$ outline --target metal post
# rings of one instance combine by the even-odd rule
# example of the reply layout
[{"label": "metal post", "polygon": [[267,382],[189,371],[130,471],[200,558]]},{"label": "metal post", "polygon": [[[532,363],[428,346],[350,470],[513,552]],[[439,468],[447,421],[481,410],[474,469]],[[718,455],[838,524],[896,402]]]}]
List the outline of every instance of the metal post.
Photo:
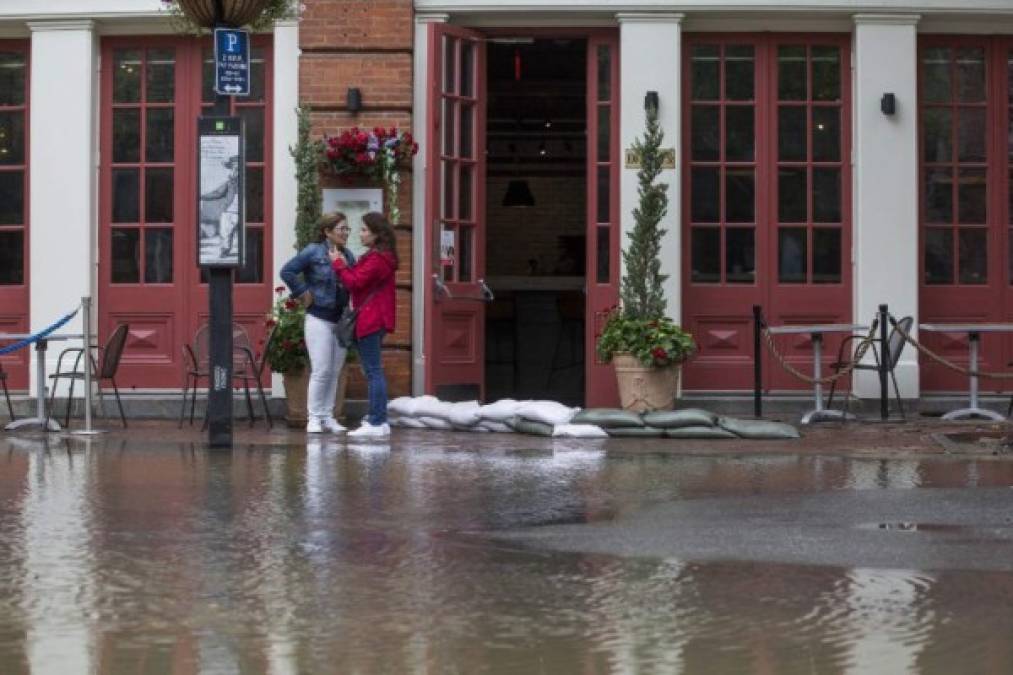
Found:
[{"label": "metal post", "polygon": [[761,351],[762,309],[760,305],[752,305],[753,317],[754,359],[754,415],[757,419],[762,417],[762,355]]},{"label": "metal post", "polygon": [[88,295],[81,298],[82,325],[83,329],[84,369],[85,404],[85,429],[70,432],[76,435],[90,435],[102,433],[102,430],[92,430],[92,399],[93,391],[91,351],[92,337],[91,314],[91,299]]},{"label": "metal post", "polygon": [[889,416],[889,409],[888,377],[891,367],[888,340],[888,333],[889,313],[887,304],[879,304],[880,346],[879,372],[880,386],[880,404],[881,420],[886,421]]},{"label": "metal post", "polygon": [[[231,448],[233,442],[232,395],[232,365],[233,337],[232,333],[233,305],[232,270],[227,268],[213,268],[208,268],[209,330],[209,381],[207,408],[209,446],[213,448]],[[216,93],[212,114],[225,116],[229,114],[229,97]],[[227,27],[221,22],[222,6],[221,0],[215,0],[215,27]]]}]

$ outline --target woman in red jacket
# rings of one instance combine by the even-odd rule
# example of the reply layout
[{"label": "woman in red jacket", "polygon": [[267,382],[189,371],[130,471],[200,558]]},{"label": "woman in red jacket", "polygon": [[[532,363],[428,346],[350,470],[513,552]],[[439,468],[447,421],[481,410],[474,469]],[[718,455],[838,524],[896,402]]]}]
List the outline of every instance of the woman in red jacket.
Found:
[{"label": "woman in red jacket", "polygon": [[371,212],[363,216],[363,224],[360,230],[360,240],[367,249],[354,266],[349,267],[343,256],[331,254],[332,266],[344,286],[351,293],[352,307],[358,310],[355,332],[358,350],[367,380],[369,409],[367,418],[360,428],[347,434],[353,437],[389,437],[390,430],[387,420],[387,386],[381,362],[381,346],[384,335],[395,329],[395,272],[399,263],[396,248],[396,239],[393,227],[381,213]]}]

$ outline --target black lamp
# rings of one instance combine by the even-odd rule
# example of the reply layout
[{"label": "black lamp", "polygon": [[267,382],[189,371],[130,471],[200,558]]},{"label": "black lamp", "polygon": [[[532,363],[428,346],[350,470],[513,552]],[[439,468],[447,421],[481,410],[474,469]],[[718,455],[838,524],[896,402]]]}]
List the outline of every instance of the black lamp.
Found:
[{"label": "black lamp", "polygon": [[360,88],[348,88],[346,95],[346,106],[349,112],[355,114],[362,110],[362,96]]},{"label": "black lamp", "polygon": [[535,203],[534,197],[531,191],[527,180],[521,179],[514,179],[509,182],[507,189],[502,202],[502,206],[516,208],[533,207]]},{"label": "black lamp", "polygon": [[645,110],[653,108],[653,109],[657,110],[659,106],[659,96],[657,91],[647,91],[645,97],[644,102]]},{"label": "black lamp", "polygon": [[894,115],[896,112],[896,98],[894,93],[883,93],[881,100],[881,112],[885,115]]}]

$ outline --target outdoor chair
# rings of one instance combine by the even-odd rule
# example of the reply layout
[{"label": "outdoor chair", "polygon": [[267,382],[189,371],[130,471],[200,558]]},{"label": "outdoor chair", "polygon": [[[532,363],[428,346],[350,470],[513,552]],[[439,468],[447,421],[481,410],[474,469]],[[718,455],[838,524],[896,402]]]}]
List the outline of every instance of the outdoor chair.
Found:
[{"label": "outdoor chair", "polygon": [[[880,367],[880,357],[877,347],[880,339],[876,338],[871,339],[866,335],[849,335],[842,340],[836,360],[830,367],[836,373],[851,366],[854,361],[854,356],[848,359],[844,357],[845,351],[849,344],[853,344],[854,350],[853,355],[867,343],[874,359],[874,364],[856,363],[853,370],[861,370],[878,371]],[[887,337],[887,369],[891,378],[898,407],[901,417],[906,420],[903,404],[895,374],[895,367],[907,342],[895,326]],[[896,322],[907,334],[911,331],[914,321],[912,317],[906,316]],[[836,388],[836,379],[831,385],[826,408],[831,408]],[[845,393],[845,412],[847,412],[849,395]]]},{"label": "outdoor chair", "polygon": [[[268,353],[275,336],[276,327],[271,329],[259,358],[254,355],[247,332],[240,324],[233,323],[233,381],[242,380],[250,423],[252,427],[257,418],[254,411],[250,388],[250,381],[255,382],[264,411],[264,415],[269,429],[274,428],[262,382],[262,378]],[[204,379],[210,382],[210,328],[206,323],[200,327],[195,335],[193,346],[183,344],[184,374],[183,393],[179,424],[181,428],[185,415],[188,393],[190,397],[190,412],[189,421],[192,426],[195,412],[197,387],[200,380]],[[207,417],[205,413],[204,428],[207,424]]]},{"label": "outdoor chair", "polygon": [[[128,324],[119,324],[110,336],[103,347],[98,348],[100,358],[98,362],[90,352],[95,346],[89,345],[87,359],[91,369],[93,381],[99,384],[98,390],[100,398],[100,404],[104,414],[105,408],[101,382],[106,379],[111,382],[117,403],[123,427],[127,428],[127,422],[115,378],[124,348],[129,329]],[[86,349],[82,347],[74,347],[63,350],[58,357],[56,372],[49,376],[53,383],[48,410],[51,415],[59,379],[70,379],[70,386],[64,424],[68,427],[73,401],[73,393],[77,380],[84,381],[85,373],[80,368],[82,359],[85,355]],[[66,371],[62,370],[62,362],[65,355],[77,353],[72,370]]]},{"label": "outdoor chair", "polygon": [[9,413],[10,420],[13,421],[16,419],[11,401],[7,384],[7,374],[4,370],[2,364],[0,364],[0,385],[3,389],[4,395]]}]

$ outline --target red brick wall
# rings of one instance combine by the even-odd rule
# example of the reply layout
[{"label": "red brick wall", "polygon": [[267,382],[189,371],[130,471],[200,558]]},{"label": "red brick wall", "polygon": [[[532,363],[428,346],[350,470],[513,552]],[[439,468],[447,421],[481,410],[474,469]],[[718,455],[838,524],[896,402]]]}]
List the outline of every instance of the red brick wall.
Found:
[{"label": "red brick wall", "polygon": [[[300,102],[310,107],[314,136],[337,135],[343,130],[355,126],[367,128],[395,126],[406,131],[411,131],[412,115],[413,0],[303,0],[305,7],[300,24],[300,46],[302,50],[299,81]],[[411,261],[413,216],[411,206],[412,194],[410,173],[403,176],[399,204],[401,211],[398,248],[401,264],[397,277],[397,330],[385,339],[384,361],[391,397],[411,393]],[[365,398],[365,385],[358,368],[352,368],[347,397]],[[354,115],[346,109],[346,91],[354,86],[362,92],[363,110]],[[331,177],[323,176],[324,188],[341,185]]]}]

